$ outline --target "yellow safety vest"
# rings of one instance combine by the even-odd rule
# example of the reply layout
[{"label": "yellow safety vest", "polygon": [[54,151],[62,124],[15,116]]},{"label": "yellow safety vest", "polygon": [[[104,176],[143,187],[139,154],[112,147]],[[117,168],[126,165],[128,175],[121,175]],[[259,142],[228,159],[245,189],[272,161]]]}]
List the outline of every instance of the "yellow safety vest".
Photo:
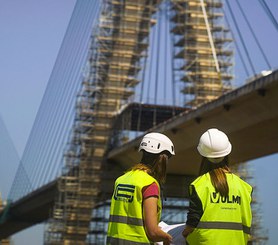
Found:
[{"label": "yellow safety vest", "polygon": [[[123,175],[118,178],[115,182],[114,192],[112,197],[111,204],[110,215],[108,227],[107,238],[107,244],[132,245],[136,245],[153,244],[148,238],[145,231],[144,227],[143,216],[143,209],[142,211],[143,200],[142,191],[143,187],[147,186],[155,182],[159,186],[158,182],[154,178],[143,171],[139,170],[130,171]],[[159,196],[158,203],[158,223],[161,215],[161,200]]]},{"label": "yellow safety vest", "polygon": [[190,245],[236,245],[242,245],[247,244],[250,233],[252,218],[252,213],[250,204],[251,202],[252,187],[247,183],[234,174],[226,174],[229,187],[229,198],[221,197],[218,192],[216,194],[215,189],[211,183],[210,175],[208,173],[199,177],[191,184],[195,187],[197,194],[202,202],[203,214],[198,225],[191,234],[188,235],[187,240]]}]

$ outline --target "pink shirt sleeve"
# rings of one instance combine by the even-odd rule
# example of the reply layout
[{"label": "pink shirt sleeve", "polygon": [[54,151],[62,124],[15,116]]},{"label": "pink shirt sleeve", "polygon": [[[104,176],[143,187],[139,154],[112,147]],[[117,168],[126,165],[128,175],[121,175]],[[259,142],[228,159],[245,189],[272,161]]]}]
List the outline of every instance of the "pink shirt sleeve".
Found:
[{"label": "pink shirt sleeve", "polygon": [[149,197],[157,197],[158,199],[159,195],[159,190],[158,186],[154,181],[152,184],[147,186],[143,188],[142,192],[143,196],[143,199],[145,199]]}]

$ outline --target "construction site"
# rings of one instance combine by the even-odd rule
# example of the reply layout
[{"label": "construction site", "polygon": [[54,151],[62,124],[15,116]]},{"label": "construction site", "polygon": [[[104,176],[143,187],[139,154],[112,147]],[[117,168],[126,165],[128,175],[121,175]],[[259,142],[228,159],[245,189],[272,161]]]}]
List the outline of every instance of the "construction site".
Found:
[{"label": "construction site", "polygon": [[[93,33],[89,60],[90,68],[79,95],[76,101],[76,116],[71,139],[64,154],[65,164],[63,175],[59,181],[59,193],[53,211],[53,215],[48,224],[45,240],[45,244],[81,244],[87,239],[88,244],[104,244],[109,214],[109,197],[103,197],[99,187],[102,177],[105,173],[105,154],[112,143],[120,144],[124,141],[128,141],[130,132],[135,131],[145,132],[153,125],[143,126],[146,121],[152,121],[154,117],[141,116],[148,111],[156,111],[155,119],[157,123],[167,120],[167,113],[179,113],[183,110],[190,110],[215,99],[233,88],[230,82],[233,78],[232,67],[233,50],[229,49],[232,39],[228,28],[224,26],[222,6],[222,1],[176,0],[167,3],[156,0],[119,1],[118,0],[104,1],[98,25]],[[134,119],[130,116],[137,109],[132,103],[135,88],[140,81],[148,53],[149,37],[153,26],[157,24],[156,13],[165,7],[170,17],[173,46],[173,65],[177,73],[175,79],[180,79],[184,84],[183,92],[185,97],[184,107],[172,108],[168,109],[160,105],[146,107],[139,106]],[[164,209],[163,220],[169,223],[185,222],[188,202],[182,197],[168,202]],[[263,244],[260,242],[256,243],[256,234],[259,230],[259,225],[254,231],[254,240],[251,244]],[[245,178],[250,178],[247,173],[245,168],[244,172]],[[114,127],[117,120],[121,122],[118,127]],[[124,107],[129,104],[130,110]]]},{"label": "construction site", "polygon": [[[45,226],[44,244],[49,245],[69,244],[76,245],[87,244],[96,245],[105,244],[109,215],[111,191],[103,192],[104,179],[111,179],[112,184],[116,175],[127,171],[125,166],[116,165],[107,156],[109,151],[128,142],[150,130],[154,127],[180,114],[189,112],[233,90],[232,81],[234,77],[234,41],[230,31],[225,22],[222,0],[103,0],[101,6],[97,24],[92,27],[86,70],[81,87],[75,100],[75,111],[74,120],[69,139],[63,151],[63,167],[61,177],[58,178],[58,190],[48,219]],[[176,98],[177,88],[173,89],[172,102],[161,103],[156,99],[162,85],[161,79],[152,78],[154,82],[153,97],[153,101],[143,101],[143,95],[148,88],[145,82],[151,56],[157,59],[151,52],[154,48],[165,49],[162,43],[154,43],[154,35],[164,32],[169,36],[168,65],[172,71],[171,75],[173,83],[170,87],[178,84],[179,93],[183,96],[178,104]],[[162,220],[168,224],[185,223],[189,204],[187,187],[197,176],[191,173],[182,176],[185,180],[184,193],[176,194],[167,193],[163,207]],[[248,244],[257,245],[266,244],[268,238],[261,225],[260,204],[256,198],[256,186],[250,166],[246,163],[236,163],[231,166],[232,170],[254,186],[253,201],[253,219],[252,236]],[[3,240],[0,244],[9,244],[8,240]],[[109,173],[116,173],[111,177]]]}]

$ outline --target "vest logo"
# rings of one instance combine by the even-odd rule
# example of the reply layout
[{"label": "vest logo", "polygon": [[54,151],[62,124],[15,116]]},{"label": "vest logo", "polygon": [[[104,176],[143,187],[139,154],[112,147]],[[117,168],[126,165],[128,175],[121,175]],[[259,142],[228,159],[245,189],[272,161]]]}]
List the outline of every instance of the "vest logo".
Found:
[{"label": "vest logo", "polygon": [[118,184],[115,189],[114,194],[114,199],[118,201],[122,201],[131,203],[132,202],[133,202],[134,197],[135,187],[134,185],[124,184]]},{"label": "vest logo", "polygon": [[223,197],[219,195],[221,194],[214,192],[210,195],[210,202],[213,203],[235,203],[241,205],[241,198],[240,196],[230,195],[227,197]]}]

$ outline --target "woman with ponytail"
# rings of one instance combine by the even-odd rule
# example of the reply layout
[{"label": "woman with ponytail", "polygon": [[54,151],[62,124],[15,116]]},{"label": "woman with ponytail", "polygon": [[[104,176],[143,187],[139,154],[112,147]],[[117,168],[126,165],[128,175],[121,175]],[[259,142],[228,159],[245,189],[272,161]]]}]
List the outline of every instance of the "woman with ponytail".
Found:
[{"label": "woman with ponytail", "polygon": [[186,226],[182,234],[189,245],[223,245],[232,245],[236,244],[241,245],[247,244],[250,237],[250,232],[252,219],[251,202],[252,187],[247,183],[231,172],[228,166],[229,165],[228,156],[232,150],[232,146],[226,134],[215,128],[213,128],[206,131],[200,138],[199,144],[197,148],[202,158],[201,166],[199,176],[196,180],[192,182],[189,188],[190,201],[189,210],[187,217]]},{"label": "woman with ponytail", "polygon": [[111,201],[110,215],[107,236],[107,245],[134,244],[154,244],[154,242],[162,242],[166,245],[171,245],[172,237],[160,229],[158,225],[162,211],[161,200],[160,186],[165,183],[167,166],[169,158],[173,155],[175,155],[173,143],[168,137],[160,133],[149,133],[144,136],[140,144],[139,149],[142,154],[141,161],[120,177],[115,181],[114,192]]}]

